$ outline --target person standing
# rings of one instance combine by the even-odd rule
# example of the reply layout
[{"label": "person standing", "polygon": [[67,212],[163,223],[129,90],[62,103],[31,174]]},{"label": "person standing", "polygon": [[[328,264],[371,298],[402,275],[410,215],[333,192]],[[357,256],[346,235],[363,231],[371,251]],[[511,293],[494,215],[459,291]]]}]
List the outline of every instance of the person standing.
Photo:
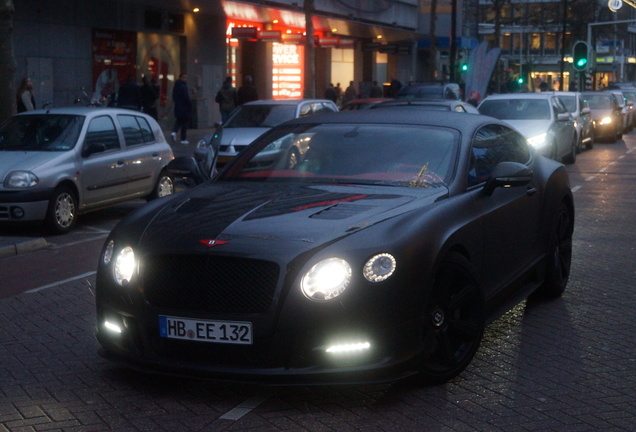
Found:
[{"label": "person standing", "polygon": [[382,87],[379,85],[377,81],[373,81],[373,82],[370,93],[370,97],[373,98],[381,98],[385,95],[384,94]]},{"label": "person standing", "polygon": [[17,111],[18,113],[27,111],[31,111],[35,109],[36,105],[34,96],[33,91],[33,87],[32,80],[28,77],[24,77],[21,81],[20,85],[16,94]]},{"label": "person standing", "polygon": [[346,89],[344,94],[343,105],[355,99],[357,94],[354,85],[354,81],[350,81],[349,85]]},{"label": "person standing", "polygon": [[187,137],[187,127],[191,117],[192,105],[187,84],[187,74],[181,73],[175,82],[172,94],[174,107],[175,123],[171,135],[174,141],[176,142],[178,131],[180,134],[181,144],[189,144]]},{"label": "person standing", "polygon": [[334,86],[331,82],[328,87],[326,89],[324,94],[324,98],[332,101],[336,104],[338,100],[338,96],[337,91]]},{"label": "person standing", "polygon": [[117,107],[139,111],[140,111],[142,103],[142,99],[140,87],[135,81],[135,73],[127,73],[127,80],[123,83],[121,85],[118,92],[117,103]]},{"label": "person standing", "polygon": [[242,105],[249,102],[254,101],[259,99],[257,90],[253,84],[253,80],[251,76],[247,75],[244,80],[244,84],[238,89],[237,94],[237,99],[238,105]]},{"label": "person standing", "polygon": [[217,93],[215,100],[219,105],[222,121],[222,122],[226,122],[228,118],[230,113],[235,109],[238,104],[238,100],[237,93],[236,89],[232,85],[232,77],[228,76],[224,81],[221,88]]},{"label": "person standing", "polygon": [[153,86],[147,76],[144,76],[142,79],[141,95],[143,112],[150,115],[157,121],[158,115],[157,106],[157,102],[159,95],[156,86]]}]

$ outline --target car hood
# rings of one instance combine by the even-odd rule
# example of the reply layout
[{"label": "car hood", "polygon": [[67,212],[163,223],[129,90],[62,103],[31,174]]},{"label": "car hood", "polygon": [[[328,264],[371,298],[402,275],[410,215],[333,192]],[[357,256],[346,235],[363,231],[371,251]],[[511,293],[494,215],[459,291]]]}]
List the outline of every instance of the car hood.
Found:
[{"label": "car hood", "polygon": [[447,188],[406,188],[369,186],[309,185],[236,183],[212,182],[173,196],[161,210],[151,209],[137,221],[130,221],[129,225],[137,225],[137,230],[143,231],[140,244],[143,250],[153,253],[191,253],[211,251],[226,253],[247,254],[251,256],[270,256],[273,250],[282,255],[286,249],[290,258],[302,252],[326,244],[380,222],[417,208],[422,213],[423,207],[449,194]]},{"label": "car hood", "polygon": [[0,181],[2,181],[8,173],[17,170],[32,171],[36,171],[41,165],[46,164],[66,156],[68,152],[54,152],[32,151],[0,151]]},{"label": "car hood", "polygon": [[591,112],[592,116],[596,119],[600,119],[604,117],[612,116],[614,110],[610,109],[592,109]]},{"label": "car hood", "polygon": [[505,122],[512,126],[527,138],[531,138],[540,134],[547,133],[550,128],[550,122],[546,120],[505,120]]},{"label": "car hood", "polygon": [[257,138],[264,133],[270,129],[268,128],[225,128],[222,135],[221,144],[223,146],[237,145],[240,146],[246,146],[248,145]]}]

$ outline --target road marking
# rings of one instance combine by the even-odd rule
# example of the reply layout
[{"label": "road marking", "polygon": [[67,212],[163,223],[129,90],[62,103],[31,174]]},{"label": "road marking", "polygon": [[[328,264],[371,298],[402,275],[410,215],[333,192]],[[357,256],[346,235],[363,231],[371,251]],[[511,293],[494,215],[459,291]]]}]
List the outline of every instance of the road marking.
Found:
[{"label": "road marking", "polygon": [[63,284],[65,283],[74,281],[83,278],[97,274],[96,273],[96,271],[91,271],[93,272],[89,272],[73,277],[60,281],[49,284],[33,289],[24,292],[27,293],[34,293]]},{"label": "road marking", "polygon": [[573,192],[571,193],[574,193],[579,190],[582,186],[578,185],[577,185],[573,187],[572,187],[571,191]]},{"label": "road marking", "polygon": [[49,249],[60,249],[65,248],[70,246],[74,246],[80,244],[97,240],[104,239],[107,237],[108,233],[106,233],[106,234],[80,240],[78,240],[74,242],[65,243],[60,245],[54,244],[56,245],[49,246]]},{"label": "road marking", "polygon": [[587,178],[584,180],[587,182],[594,180],[596,176],[591,176]]},{"label": "road marking", "polygon": [[221,416],[220,419],[237,421],[239,419],[250,412],[271,397],[271,394],[266,394],[264,395],[260,395],[254,396],[246,400],[237,406]]}]

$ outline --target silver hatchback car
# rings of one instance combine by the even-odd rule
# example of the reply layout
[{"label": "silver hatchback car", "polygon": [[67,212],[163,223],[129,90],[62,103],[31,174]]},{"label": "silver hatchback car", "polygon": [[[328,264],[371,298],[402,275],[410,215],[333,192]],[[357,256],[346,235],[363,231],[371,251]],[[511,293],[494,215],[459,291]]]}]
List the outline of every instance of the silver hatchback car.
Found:
[{"label": "silver hatchback car", "polygon": [[[332,101],[324,99],[288,99],[284,100],[262,100],[250,102],[240,106],[234,110],[228,119],[223,125],[223,134],[217,163],[219,167],[223,166],[258,137],[273,127],[286,121],[311,115],[329,112],[339,112],[338,106]],[[205,136],[204,141],[209,141],[213,136]],[[295,153],[289,156],[295,157]]]},{"label": "silver hatchback car", "polygon": [[61,234],[70,231],[76,223],[78,214],[138,198],[151,199],[174,193],[174,185],[171,177],[164,168],[175,157],[158,124],[152,117],[135,111],[106,108],[61,108],[28,112],[13,116],[0,126],[0,224],[43,222],[50,232]]}]

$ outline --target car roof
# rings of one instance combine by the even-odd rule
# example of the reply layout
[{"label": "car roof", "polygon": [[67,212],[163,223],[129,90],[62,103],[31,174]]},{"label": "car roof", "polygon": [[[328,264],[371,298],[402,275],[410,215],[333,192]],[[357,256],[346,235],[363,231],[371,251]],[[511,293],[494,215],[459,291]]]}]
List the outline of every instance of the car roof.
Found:
[{"label": "car roof", "polygon": [[273,104],[278,105],[297,105],[304,102],[321,102],[331,104],[334,102],[327,99],[267,99],[265,100],[260,100],[249,102],[243,105],[271,105]]},{"label": "car roof", "polygon": [[534,92],[530,93],[515,93],[495,94],[487,96],[483,101],[490,100],[497,100],[520,99],[549,99],[554,96],[555,96],[554,92]]},{"label": "car roof", "polygon": [[58,108],[51,108],[28,111],[17,114],[17,115],[50,114],[79,115],[86,116],[104,114],[112,114],[114,115],[119,114],[138,115],[150,118],[148,115],[138,111],[120,108],[102,107],[62,107]]},{"label": "car roof", "polygon": [[345,124],[349,123],[372,124],[392,124],[437,126],[453,128],[463,132],[469,132],[483,124],[497,124],[506,125],[506,123],[496,119],[478,114],[470,114],[447,111],[426,111],[426,115],[420,110],[415,110],[406,106],[388,110],[378,109],[343,111],[336,113],[324,113],[292,120],[285,124],[313,124],[317,123],[328,124]]}]

